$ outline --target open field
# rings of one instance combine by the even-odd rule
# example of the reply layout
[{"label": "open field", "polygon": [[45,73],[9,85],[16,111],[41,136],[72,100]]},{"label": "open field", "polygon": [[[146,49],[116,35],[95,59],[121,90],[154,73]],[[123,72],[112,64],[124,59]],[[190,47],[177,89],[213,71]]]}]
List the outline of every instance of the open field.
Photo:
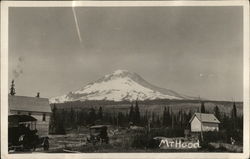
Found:
[{"label": "open field", "polygon": [[[200,148],[186,149],[163,149],[159,148],[160,141],[154,141],[153,138],[159,136],[171,138],[184,138],[184,129],[190,129],[188,122],[191,117],[186,115],[201,111],[201,102],[197,100],[155,100],[153,101],[138,101],[141,122],[138,125],[144,129],[144,132],[140,132],[134,131],[129,128],[130,121],[131,119],[129,115],[132,103],[128,101],[119,102],[109,101],[80,101],[64,103],[52,105],[52,108],[56,107],[55,119],[59,125],[64,125],[65,135],[50,135],[50,148],[49,153],[70,152],[84,152],[82,153],[107,152],[111,153],[114,152],[242,152],[242,144],[241,133],[235,134],[231,132],[233,118],[231,118],[231,115],[234,103],[226,101],[203,101],[207,113],[211,113],[214,114],[214,109],[216,106],[219,108],[221,120],[220,131],[216,134],[215,134],[218,140],[214,140],[213,136],[208,136],[210,137]],[[102,144],[98,143],[94,145],[86,140],[89,136],[89,126],[100,124],[109,125],[108,128],[109,144],[104,143]],[[239,131],[241,128],[241,118],[243,114],[243,102],[235,102],[238,116],[237,121]],[[167,126],[163,124],[163,112],[165,107],[168,107],[171,113],[170,121]],[[156,130],[154,133],[146,134],[148,121],[148,120],[153,119],[151,128]],[[231,145],[229,139],[233,134],[238,143]],[[102,116],[100,119],[98,114],[102,106]],[[119,116],[119,113],[123,113],[121,116]]]},{"label": "open field", "polygon": [[[103,143],[98,143],[94,145],[88,142],[86,138],[89,134],[89,130],[85,127],[81,127],[81,128],[77,130],[73,130],[69,131],[67,135],[50,135],[50,150],[46,153],[62,153],[68,151],[75,153],[97,153],[132,152],[164,152],[212,152],[224,152],[242,152],[242,146],[237,145],[233,145],[226,143],[220,143],[212,142],[208,145],[198,149],[161,149],[157,146],[160,142],[155,142],[156,146],[151,148],[143,147],[145,148],[139,147],[133,147],[132,142],[133,138],[136,134],[136,131],[132,131],[127,128],[122,128],[116,129],[116,127],[109,126],[108,135],[110,140],[109,144]],[[37,149],[37,152],[43,151],[41,149]]]}]

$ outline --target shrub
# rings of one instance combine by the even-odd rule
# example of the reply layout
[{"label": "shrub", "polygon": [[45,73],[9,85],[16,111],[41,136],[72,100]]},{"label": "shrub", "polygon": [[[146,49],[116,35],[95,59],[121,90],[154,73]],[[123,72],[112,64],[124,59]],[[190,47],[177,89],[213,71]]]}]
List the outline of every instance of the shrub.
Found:
[{"label": "shrub", "polygon": [[226,136],[225,132],[220,132],[211,131],[207,132],[203,132],[203,136],[204,142],[219,142],[217,141],[223,142],[227,142],[227,134]]},{"label": "shrub", "polygon": [[162,128],[156,128],[158,129],[153,129],[149,132],[144,130],[139,130],[135,132],[132,138],[132,141],[131,146],[137,148],[158,148],[159,142],[161,142],[153,139],[153,138],[158,136],[167,137],[179,137],[184,136],[184,130],[182,129],[178,129]]},{"label": "shrub", "polygon": [[230,142],[230,138],[232,137],[236,142],[236,144],[242,145],[243,143],[243,131],[241,130],[230,130],[232,131],[228,130],[227,132],[228,136],[227,134],[228,138],[228,142]]},{"label": "shrub", "polygon": [[204,142],[208,142],[206,143],[213,142],[219,142],[230,143],[230,139],[231,137],[235,140],[237,144],[242,144],[243,140],[243,134],[242,130],[227,130],[227,131],[211,132],[213,131],[209,132],[203,132],[203,136]]}]

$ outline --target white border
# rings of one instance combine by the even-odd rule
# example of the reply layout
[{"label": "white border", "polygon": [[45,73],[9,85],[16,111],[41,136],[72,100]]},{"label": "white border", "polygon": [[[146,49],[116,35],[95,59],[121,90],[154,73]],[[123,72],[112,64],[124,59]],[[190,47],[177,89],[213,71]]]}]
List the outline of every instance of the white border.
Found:
[{"label": "white border", "polygon": [[[43,158],[69,158],[73,159],[78,158],[118,158],[118,157],[123,159],[128,158],[230,158],[234,159],[239,158],[249,158],[249,144],[250,140],[249,135],[249,70],[249,2],[247,1],[5,1],[1,3],[1,157],[5,159],[6,158],[29,158],[29,157],[38,159]],[[8,114],[8,7],[72,7],[72,6],[101,7],[108,7],[141,6],[139,7],[148,6],[242,6],[244,14],[244,33],[243,31],[244,39],[244,85],[244,108],[243,106],[244,114],[244,142],[243,153],[98,153],[64,154],[60,153],[52,154],[39,153],[35,154],[8,154],[7,128],[8,126],[7,120]]]}]

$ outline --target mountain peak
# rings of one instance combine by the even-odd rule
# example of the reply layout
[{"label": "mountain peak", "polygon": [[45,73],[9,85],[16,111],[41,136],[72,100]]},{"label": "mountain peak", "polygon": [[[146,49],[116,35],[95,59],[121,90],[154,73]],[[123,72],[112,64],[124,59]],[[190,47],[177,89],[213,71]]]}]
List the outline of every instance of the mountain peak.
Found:
[{"label": "mountain peak", "polygon": [[108,74],[104,76],[96,81],[94,81],[98,83],[100,82],[112,80],[119,78],[125,78],[125,77],[133,79],[137,78],[139,76],[135,73],[133,73],[127,70],[121,69],[117,69],[119,70],[114,71],[110,74]]},{"label": "mountain peak", "polygon": [[126,73],[124,74],[131,73],[127,70],[119,69],[117,70],[112,73],[114,75],[118,75],[122,74]]},{"label": "mountain peak", "polygon": [[135,100],[143,100],[166,99],[187,99],[186,96],[183,96],[171,90],[166,89],[155,86],[146,81],[139,75],[135,73],[132,73],[127,70],[120,69],[106,75],[99,79],[94,82],[88,84],[80,89],[76,91],[70,92],[68,94],[58,97],[51,98],[50,101],[52,103],[60,103],[70,101],[82,100],[80,101],[89,100],[106,100],[121,101],[126,100],[130,101]]},{"label": "mountain peak", "polygon": [[111,74],[104,76],[107,77],[127,77],[125,76],[129,77],[127,76],[133,77],[131,76],[136,76],[136,74],[127,70],[123,69],[119,69],[115,71],[114,70]]}]

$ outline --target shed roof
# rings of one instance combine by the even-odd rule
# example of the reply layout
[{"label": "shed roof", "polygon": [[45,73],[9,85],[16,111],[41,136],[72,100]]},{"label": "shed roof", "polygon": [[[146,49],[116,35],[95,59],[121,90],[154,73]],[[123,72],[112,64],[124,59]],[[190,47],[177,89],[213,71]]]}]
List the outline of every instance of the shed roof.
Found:
[{"label": "shed roof", "polygon": [[9,115],[8,117],[8,121],[11,122],[23,122],[32,121],[36,121],[38,120],[33,117],[28,115]]},{"label": "shed roof", "polygon": [[107,126],[105,125],[93,125],[95,126],[91,126],[90,129],[94,129],[103,128],[107,128]]},{"label": "shed roof", "polygon": [[51,107],[50,107],[48,98],[39,98],[35,97],[17,96],[11,96],[10,94],[8,99],[9,105],[9,109],[12,110],[20,111],[37,112],[50,113],[51,111]]},{"label": "shed roof", "polygon": [[189,122],[193,122],[191,121],[195,118],[193,117],[197,117],[198,120],[202,122],[211,123],[220,123],[220,122],[214,115],[214,114],[199,113],[195,113],[192,117]]}]

